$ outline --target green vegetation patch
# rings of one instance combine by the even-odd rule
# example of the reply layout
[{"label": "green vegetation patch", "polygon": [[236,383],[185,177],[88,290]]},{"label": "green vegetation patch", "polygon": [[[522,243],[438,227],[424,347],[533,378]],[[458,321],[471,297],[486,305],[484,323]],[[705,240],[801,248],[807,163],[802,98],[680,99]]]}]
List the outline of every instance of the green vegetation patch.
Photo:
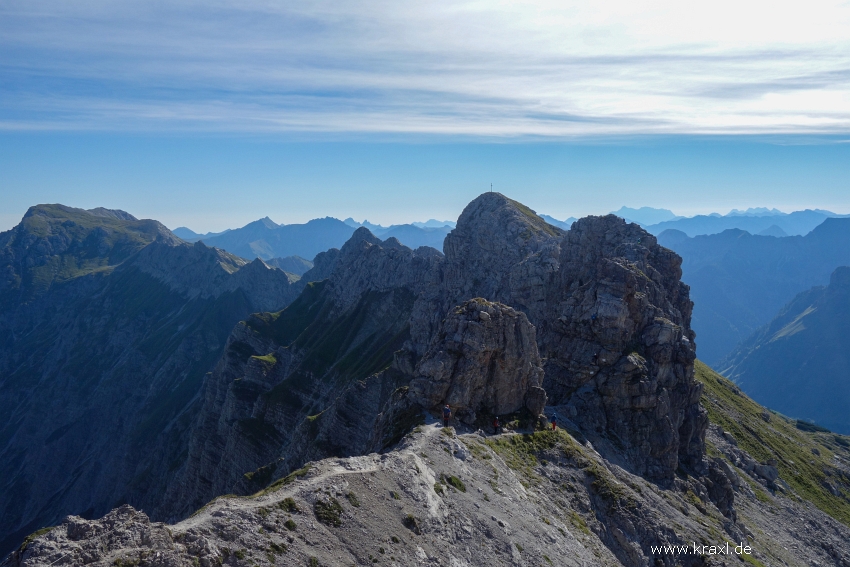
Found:
[{"label": "green vegetation patch", "polygon": [[590,462],[581,456],[581,450],[568,433],[562,430],[553,431],[546,430],[528,434],[502,436],[496,439],[490,438],[485,440],[486,445],[502,458],[510,468],[523,474],[526,480],[536,482],[540,478],[535,474],[534,469],[539,463],[538,456],[545,454],[550,456],[550,460],[554,457],[560,456],[572,459],[579,458],[581,466],[585,466]]},{"label": "green vegetation patch", "polygon": [[570,514],[569,518],[572,525],[578,529],[586,535],[591,535],[591,532],[586,522],[577,512],[573,510]]},{"label": "green vegetation patch", "polygon": [[342,524],[341,516],[343,512],[343,508],[335,498],[331,497],[325,500],[317,500],[314,506],[314,512],[317,519],[326,525],[338,527]]},{"label": "green vegetation patch", "polygon": [[301,511],[292,497],[288,497],[278,503],[278,507],[290,513],[297,513]]},{"label": "green vegetation patch", "polygon": [[544,232],[549,235],[555,237],[562,236],[563,232],[558,228],[548,224],[544,219],[538,215],[531,209],[525,205],[514,200],[508,199],[522,214],[526,216],[534,231],[537,232]]},{"label": "green vegetation patch", "polygon": [[20,547],[20,551],[22,552],[37,538],[51,531],[54,527],[48,527],[42,528],[32,533],[26,537]]},{"label": "green vegetation patch", "polygon": [[254,497],[261,496],[275,491],[293,482],[299,478],[307,475],[311,469],[311,465],[308,464],[301,468],[280,479],[279,479],[263,490],[255,494]]},{"label": "green vegetation patch", "polygon": [[466,486],[462,480],[455,476],[451,475],[443,475],[443,480],[446,485],[451,486],[457,490],[464,493],[467,491]]},{"label": "green vegetation patch", "polygon": [[350,504],[355,507],[360,508],[361,504],[358,498],[355,493],[350,491],[346,495],[347,498]]},{"label": "green vegetation patch", "polygon": [[828,477],[841,478],[840,472],[832,465],[834,450],[844,449],[834,442],[835,435],[805,422],[803,428],[799,427],[800,422],[772,412],[770,422],[763,419],[765,409],[744,394],[730,381],[716,373],[700,361],[695,361],[695,378],[704,385],[701,403],[707,409],[710,421],[720,426],[734,437],[740,447],[763,464],[775,458],[780,477],[801,497],[809,501],[824,512],[845,524],[850,526],[850,495],[845,487],[842,497],[833,496],[824,484]]},{"label": "green vegetation patch", "polygon": [[584,471],[593,478],[591,485],[594,492],[611,508],[615,508],[625,503],[627,507],[633,507],[635,503],[628,493],[624,485],[617,481],[609,471],[594,461],[591,461]]},{"label": "green vegetation patch", "polygon": [[251,483],[257,488],[267,485],[271,480],[278,463],[273,463],[261,467],[254,471],[244,474],[243,476],[245,480]]},{"label": "green vegetation patch", "polygon": [[270,353],[263,356],[254,355],[249,358],[251,358],[272,366],[277,363],[277,359],[275,358],[274,353]]}]

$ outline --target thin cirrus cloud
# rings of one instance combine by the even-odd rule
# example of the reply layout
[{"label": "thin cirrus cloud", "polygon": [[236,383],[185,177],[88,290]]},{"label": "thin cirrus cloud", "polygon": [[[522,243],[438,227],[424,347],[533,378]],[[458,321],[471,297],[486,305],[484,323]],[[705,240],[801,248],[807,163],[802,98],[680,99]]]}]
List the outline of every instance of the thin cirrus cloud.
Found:
[{"label": "thin cirrus cloud", "polygon": [[471,2],[404,3],[391,1],[307,2],[61,2],[8,0],[0,8],[0,128],[7,130],[82,130],[367,133],[554,137],[662,133],[846,133],[850,128],[850,2],[816,1],[797,6],[752,1],[685,3],[665,0],[650,2]]}]

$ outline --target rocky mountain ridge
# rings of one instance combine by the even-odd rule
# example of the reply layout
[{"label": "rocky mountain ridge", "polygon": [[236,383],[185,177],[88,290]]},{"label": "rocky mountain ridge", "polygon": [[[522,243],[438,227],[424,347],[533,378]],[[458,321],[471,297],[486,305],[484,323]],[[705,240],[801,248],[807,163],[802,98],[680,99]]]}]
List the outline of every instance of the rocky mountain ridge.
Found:
[{"label": "rocky mountain ridge", "polygon": [[[172,531],[125,506],[98,522],[68,519],[61,529],[36,537],[6,561],[13,566],[82,561],[94,564],[206,565],[375,563],[533,564],[707,565],[705,554],[666,555],[651,546],[725,540],[761,542],[756,561],[780,564],[791,557],[780,549],[789,542],[809,542],[800,558],[848,562],[838,543],[847,533],[850,482],[843,439],[789,429],[785,419],[758,413],[734,387],[696,362],[688,287],[681,282],[681,259],[641,228],[613,216],[581,218],[565,233],[526,207],[497,193],[486,193],[469,204],[445,241],[445,255],[431,248],[409,249],[393,238],[382,241],[361,227],[342,248],[316,255],[311,275],[297,282],[304,289],[287,308],[256,313],[236,324],[198,396],[166,430],[182,453],[153,455],[160,468],[148,472],[139,490],[157,498],[140,505],[151,518],[181,521]],[[460,436],[435,428],[429,413],[449,400]],[[532,432],[542,412],[556,415],[567,432]],[[199,299],[218,283],[189,279],[181,289]],[[482,432],[498,411],[509,433],[491,438]],[[186,518],[215,497],[230,493],[254,498],[221,498],[192,518]],[[819,527],[800,536],[798,518]],[[515,520],[503,517],[506,507],[515,512]]]},{"label": "rocky mountain ridge", "polygon": [[[158,517],[179,518],[221,493],[245,493],[298,468],[305,459],[353,455],[382,448],[418,420],[454,386],[453,372],[461,372],[464,396],[475,389],[469,384],[499,383],[499,372],[489,373],[494,345],[525,344],[525,348],[508,347],[513,362],[499,362],[509,368],[530,356],[523,386],[544,387],[550,403],[561,406],[568,417],[580,416],[584,433],[617,455],[625,467],[667,485],[681,466],[703,475],[705,416],[698,403],[700,387],[693,379],[694,348],[687,288],[679,282],[679,257],[658,245],[650,234],[613,216],[578,220],[568,234],[549,225],[529,209],[497,193],[488,193],[471,202],[445,241],[446,255],[427,248],[412,250],[391,239],[383,242],[361,227],[334,257],[328,280],[309,286],[285,311],[257,315],[237,326],[207,386],[186,459]],[[489,327],[501,320],[527,320],[521,339],[506,342],[507,330],[490,329],[486,337],[465,337],[485,321],[469,314],[474,299],[486,306]],[[453,398],[462,416],[472,422],[502,407],[494,398],[468,406]],[[523,389],[514,391],[511,412],[526,408],[532,420],[546,401],[542,390],[523,403]],[[490,354],[466,351],[465,343],[490,345]],[[464,352],[470,363],[458,362]],[[526,347],[531,341],[540,355]]]}]

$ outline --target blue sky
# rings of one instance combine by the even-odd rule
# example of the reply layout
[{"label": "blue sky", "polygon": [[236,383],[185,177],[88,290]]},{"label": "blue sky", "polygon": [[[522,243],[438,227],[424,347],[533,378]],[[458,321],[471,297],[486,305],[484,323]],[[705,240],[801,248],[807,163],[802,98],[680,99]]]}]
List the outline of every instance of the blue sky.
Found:
[{"label": "blue sky", "polygon": [[420,4],[376,1],[328,2],[139,2],[6,0],[0,12],[0,230],[13,226],[31,203],[58,202],[80,207],[109,206],[201,231],[234,227],[266,215],[279,222],[301,222],[317,216],[352,216],[384,223],[456,217],[463,205],[490,185],[556,218],[606,212],[621,206],[663,206],[683,215],[760,205],[782,209],[823,208],[850,213],[850,2],[817,0],[798,6],[746,1],[682,2],[434,2]]}]

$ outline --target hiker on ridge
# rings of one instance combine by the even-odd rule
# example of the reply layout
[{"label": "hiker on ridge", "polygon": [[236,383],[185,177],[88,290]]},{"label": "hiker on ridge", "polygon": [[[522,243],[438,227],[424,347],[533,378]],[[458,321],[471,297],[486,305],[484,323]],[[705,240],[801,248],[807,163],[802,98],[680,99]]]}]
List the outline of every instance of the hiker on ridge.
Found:
[{"label": "hiker on ridge", "polygon": [[443,424],[444,428],[449,426],[449,421],[451,417],[451,411],[450,407],[447,403],[442,410],[443,418]]}]

